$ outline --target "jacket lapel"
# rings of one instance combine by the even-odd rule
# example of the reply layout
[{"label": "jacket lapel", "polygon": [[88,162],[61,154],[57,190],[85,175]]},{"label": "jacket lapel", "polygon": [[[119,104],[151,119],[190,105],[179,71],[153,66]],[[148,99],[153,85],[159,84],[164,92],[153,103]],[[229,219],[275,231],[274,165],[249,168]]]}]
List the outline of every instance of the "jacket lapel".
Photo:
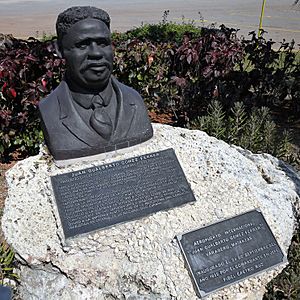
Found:
[{"label": "jacket lapel", "polygon": [[72,102],[72,97],[69,89],[65,81],[62,81],[58,88],[58,100],[60,107],[60,119],[63,125],[75,136],[84,143],[91,147],[97,146],[103,142],[102,138],[86,124],[76,110]]},{"label": "jacket lapel", "polygon": [[131,127],[136,113],[136,109],[137,109],[136,105],[130,98],[125,100],[124,102],[123,94],[120,88],[120,84],[112,75],[112,83],[114,90],[116,94],[118,108],[117,115],[117,121],[114,133],[114,136],[119,139],[127,138],[126,137]]}]

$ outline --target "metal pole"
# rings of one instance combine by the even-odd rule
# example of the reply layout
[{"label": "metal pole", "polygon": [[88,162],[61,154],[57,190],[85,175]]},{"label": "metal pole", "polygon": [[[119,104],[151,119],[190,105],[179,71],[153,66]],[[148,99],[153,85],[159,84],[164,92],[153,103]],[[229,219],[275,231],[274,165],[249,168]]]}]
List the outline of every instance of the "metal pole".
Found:
[{"label": "metal pole", "polygon": [[262,25],[263,21],[264,13],[265,8],[266,0],[263,0],[261,11],[260,21],[259,25],[258,36],[259,38],[261,34]]}]

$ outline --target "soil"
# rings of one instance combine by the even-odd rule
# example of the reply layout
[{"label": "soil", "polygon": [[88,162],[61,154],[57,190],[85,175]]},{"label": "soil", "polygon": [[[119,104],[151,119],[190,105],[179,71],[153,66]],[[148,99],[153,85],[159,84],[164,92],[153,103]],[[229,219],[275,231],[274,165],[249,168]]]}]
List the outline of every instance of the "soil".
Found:
[{"label": "soil", "polygon": [[173,117],[171,113],[159,113],[159,114],[153,111],[151,112],[149,112],[149,116],[152,122],[157,123],[165,124],[170,125],[174,125],[174,122]]}]

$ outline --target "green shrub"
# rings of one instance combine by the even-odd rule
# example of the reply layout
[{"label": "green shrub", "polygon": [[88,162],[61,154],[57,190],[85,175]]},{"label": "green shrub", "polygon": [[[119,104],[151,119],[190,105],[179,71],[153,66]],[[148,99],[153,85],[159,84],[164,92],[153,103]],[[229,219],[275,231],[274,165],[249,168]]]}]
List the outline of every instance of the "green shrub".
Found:
[{"label": "green shrub", "polygon": [[208,107],[208,112],[206,116],[198,117],[191,123],[193,128],[206,131],[208,134],[232,144],[242,147],[256,153],[269,153],[278,157],[283,158],[289,155],[291,150],[290,145],[291,140],[288,133],[279,134],[274,121],[271,120],[270,111],[267,107],[255,108],[249,113],[246,112],[245,107],[241,102],[236,102],[228,115],[227,116],[220,102],[214,100]]},{"label": "green shrub", "polygon": [[191,37],[195,38],[201,36],[201,29],[195,25],[193,21],[189,22],[184,21],[180,24],[172,22],[167,21],[167,19],[170,11],[166,10],[163,15],[162,21],[157,24],[143,24],[140,26],[128,31],[124,33],[120,33],[114,32],[112,35],[113,40],[118,43],[134,39],[138,39],[142,41],[161,42],[159,43],[172,42],[181,43],[184,35],[187,34]]}]

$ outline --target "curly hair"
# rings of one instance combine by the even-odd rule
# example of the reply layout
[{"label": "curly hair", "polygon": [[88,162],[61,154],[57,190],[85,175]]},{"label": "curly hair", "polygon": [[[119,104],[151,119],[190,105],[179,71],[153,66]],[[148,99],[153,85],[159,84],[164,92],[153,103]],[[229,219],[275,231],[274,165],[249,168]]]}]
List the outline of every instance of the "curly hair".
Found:
[{"label": "curly hair", "polygon": [[60,43],[63,37],[72,26],[76,23],[84,19],[91,18],[97,19],[101,21],[110,29],[110,18],[107,12],[101,9],[95,7],[89,6],[75,6],[67,9],[58,15],[56,23],[56,29],[58,42]]}]

